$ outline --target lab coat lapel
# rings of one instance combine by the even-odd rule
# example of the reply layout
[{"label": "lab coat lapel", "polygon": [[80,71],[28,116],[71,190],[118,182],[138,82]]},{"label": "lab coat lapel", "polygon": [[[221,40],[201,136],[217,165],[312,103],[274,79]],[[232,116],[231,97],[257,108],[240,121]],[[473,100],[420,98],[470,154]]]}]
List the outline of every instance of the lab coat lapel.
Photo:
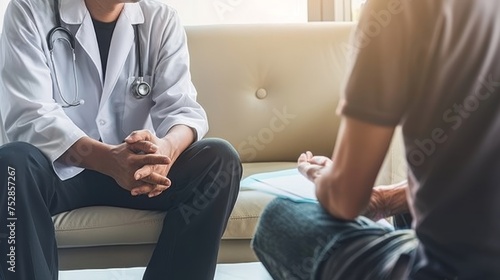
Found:
[{"label": "lab coat lapel", "polygon": [[84,18],[84,20],[81,26],[78,30],[75,37],[76,39],[88,55],[97,69],[100,78],[101,84],[102,82],[103,76],[101,62],[100,53],[93,25],[90,15]]},{"label": "lab coat lapel", "polygon": [[72,25],[80,25],[75,35],[76,39],[90,58],[97,70],[101,81],[103,76],[100,55],[99,49],[91,16],[86,7],[84,0],[75,1],[71,0],[62,0],[60,6],[61,18],[64,23]]},{"label": "lab coat lapel", "polygon": [[134,32],[131,23],[124,17],[121,15],[116,24],[116,25],[111,42],[107,65],[105,82],[104,83],[101,104],[101,108],[110,96],[117,81],[134,44]]},{"label": "lab coat lapel", "polygon": [[111,43],[106,72],[106,77],[103,88],[103,93],[100,105],[100,109],[102,108],[112,93],[115,86],[124,67],[126,61],[130,54],[135,55],[134,49],[135,37],[133,25],[137,24],[141,24],[145,21],[139,4],[134,3],[132,4],[125,4],[124,8],[116,24]]}]

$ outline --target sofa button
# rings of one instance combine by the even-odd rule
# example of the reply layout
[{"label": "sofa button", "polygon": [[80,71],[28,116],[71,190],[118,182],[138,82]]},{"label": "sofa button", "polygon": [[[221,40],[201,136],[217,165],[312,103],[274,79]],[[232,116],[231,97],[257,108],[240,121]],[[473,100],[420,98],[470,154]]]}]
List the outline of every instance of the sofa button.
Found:
[{"label": "sofa button", "polygon": [[256,95],[258,99],[263,99],[267,97],[267,91],[265,89],[261,88],[256,91]]}]

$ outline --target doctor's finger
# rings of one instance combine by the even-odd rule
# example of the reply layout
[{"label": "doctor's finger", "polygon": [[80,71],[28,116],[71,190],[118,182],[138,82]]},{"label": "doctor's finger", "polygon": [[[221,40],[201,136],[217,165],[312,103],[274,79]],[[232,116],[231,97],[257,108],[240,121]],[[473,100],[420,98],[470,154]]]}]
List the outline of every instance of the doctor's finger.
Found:
[{"label": "doctor's finger", "polygon": [[142,180],[148,176],[149,176],[154,173],[162,174],[165,178],[168,173],[169,168],[165,165],[144,165],[144,166],[138,169],[134,174],[135,181],[136,180]]},{"label": "doctor's finger", "polygon": [[153,143],[149,141],[137,141],[139,142],[131,143],[127,143],[127,147],[130,148],[128,149],[135,153],[144,153],[148,154],[155,153],[158,151],[158,146]]},{"label": "doctor's finger", "polygon": [[150,193],[149,191],[148,197],[154,197],[159,195],[164,191],[168,188],[166,188],[163,186],[159,185],[154,188],[156,189],[153,189]]},{"label": "doctor's finger", "polygon": [[133,132],[123,140],[126,140],[124,141],[130,144],[140,141],[150,141],[154,139],[154,135],[148,130],[139,130]]},{"label": "doctor's finger", "polygon": [[132,160],[136,161],[134,162],[141,167],[145,165],[158,165],[156,164],[162,165],[166,165],[171,163],[171,159],[168,157],[163,155],[151,154],[148,154],[144,155],[134,155],[132,159]]},{"label": "doctor's finger", "polygon": [[150,184],[134,188],[131,192],[132,195],[135,196],[148,194],[148,197],[153,197],[158,195],[168,188],[168,187],[161,185],[148,185]]},{"label": "doctor's finger", "polygon": [[141,181],[147,183],[147,184],[163,186],[166,188],[170,187],[171,183],[170,179],[158,173],[155,172],[141,179]]},{"label": "doctor's finger", "polygon": [[137,170],[134,174],[134,179],[137,180],[141,180],[150,175],[154,172],[155,168],[154,170],[155,165],[145,165]]},{"label": "doctor's finger", "polygon": [[131,192],[131,195],[136,196],[149,193],[150,192],[156,187],[155,185],[144,182],[142,182],[142,184],[138,186],[133,188],[130,192]]}]

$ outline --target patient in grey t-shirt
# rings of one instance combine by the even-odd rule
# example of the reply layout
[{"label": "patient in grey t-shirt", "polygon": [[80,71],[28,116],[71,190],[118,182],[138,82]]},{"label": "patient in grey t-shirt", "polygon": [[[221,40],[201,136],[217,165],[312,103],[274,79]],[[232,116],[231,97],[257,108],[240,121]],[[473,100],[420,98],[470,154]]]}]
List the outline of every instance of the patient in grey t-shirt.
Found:
[{"label": "patient in grey t-shirt", "polygon": [[420,242],[413,273],[419,272],[428,275],[438,275],[442,271],[475,279],[500,279],[500,38],[500,2],[489,0],[459,1],[434,0],[394,1],[369,1],[371,14],[362,17],[354,45],[355,58],[346,88],[345,102],[340,109],[344,115],[364,121],[389,126],[402,125],[409,167],[410,205],[414,219],[414,227]]}]

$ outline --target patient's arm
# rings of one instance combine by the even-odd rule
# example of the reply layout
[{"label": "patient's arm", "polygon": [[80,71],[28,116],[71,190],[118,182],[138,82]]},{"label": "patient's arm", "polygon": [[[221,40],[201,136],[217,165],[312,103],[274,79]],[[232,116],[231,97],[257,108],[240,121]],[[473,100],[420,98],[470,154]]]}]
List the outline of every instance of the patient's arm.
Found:
[{"label": "patient's arm", "polygon": [[332,215],[340,219],[351,220],[364,213],[369,204],[373,190],[374,183],[386,154],[390,144],[394,130],[394,127],[376,125],[347,117],[343,117],[334,153],[332,159],[334,164],[325,167],[315,173],[316,194],[321,205]]}]

